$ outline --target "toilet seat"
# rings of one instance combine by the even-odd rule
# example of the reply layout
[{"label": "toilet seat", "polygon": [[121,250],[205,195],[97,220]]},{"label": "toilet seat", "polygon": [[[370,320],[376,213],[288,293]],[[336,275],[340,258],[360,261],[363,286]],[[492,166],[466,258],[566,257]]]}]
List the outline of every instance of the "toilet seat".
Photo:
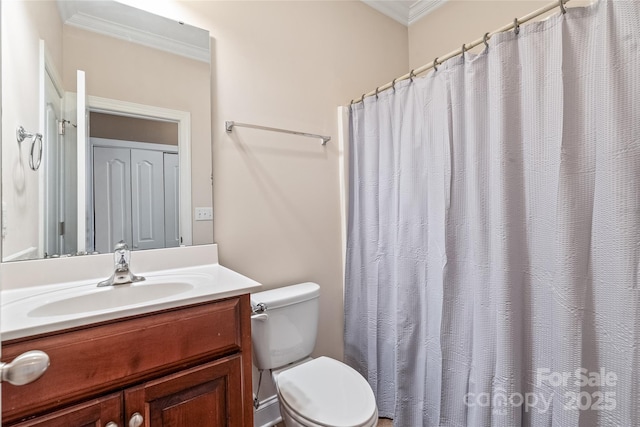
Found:
[{"label": "toilet seat", "polygon": [[302,425],[309,426],[346,427],[366,427],[375,426],[377,422],[377,410],[373,393],[369,385],[363,377],[352,368],[336,360],[326,357],[320,357],[279,372],[275,378],[278,395],[281,404],[291,417]]}]

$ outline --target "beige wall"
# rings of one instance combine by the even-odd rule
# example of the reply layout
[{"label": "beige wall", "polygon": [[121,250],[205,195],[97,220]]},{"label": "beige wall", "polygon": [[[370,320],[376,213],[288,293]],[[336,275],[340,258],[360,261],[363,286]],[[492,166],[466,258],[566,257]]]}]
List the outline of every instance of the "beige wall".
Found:
[{"label": "beige wall", "polygon": [[[409,27],[409,60],[410,68],[416,68],[432,62],[436,57],[444,55],[461,47],[463,43],[468,43],[479,39],[487,32],[491,32],[513,21],[516,17],[520,18],[550,3],[550,0],[448,0],[447,2]],[[591,0],[572,0],[567,6],[567,8],[589,4]],[[550,13],[558,13],[558,8]],[[544,19],[548,14],[537,19]],[[482,49],[482,45],[475,50]]]},{"label": "beige wall", "polygon": [[[213,46],[214,238],[219,245],[220,263],[263,283],[265,289],[307,281],[318,282],[321,287],[321,325],[315,353],[343,358],[343,304],[338,173],[337,106],[346,104],[349,99],[406,72],[408,61],[406,28],[358,1],[325,1],[279,2],[217,1],[183,3],[194,14],[191,24],[210,30]],[[334,138],[323,148],[318,140],[240,128],[236,128],[230,136],[224,132],[225,119],[330,135]]]}]

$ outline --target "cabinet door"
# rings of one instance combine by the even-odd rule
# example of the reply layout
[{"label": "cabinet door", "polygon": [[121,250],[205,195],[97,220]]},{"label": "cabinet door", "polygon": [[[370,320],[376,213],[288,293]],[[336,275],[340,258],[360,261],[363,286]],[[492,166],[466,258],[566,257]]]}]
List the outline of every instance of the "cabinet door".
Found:
[{"label": "cabinet door", "polygon": [[122,394],[120,392],[83,403],[17,424],[12,427],[106,427],[110,422],[115,423],[118,427],[123,426],[122,419]]},{"label": "cabinet door", "polygon": [[242,426],[243,418],[241,364],[241,356],[235,355],[212,362],[125,390],[125,420],[129,420],[136,412],[144,417],[143,427],[184,427],[205,426],[210,427],[227,426],[231,427]]}]

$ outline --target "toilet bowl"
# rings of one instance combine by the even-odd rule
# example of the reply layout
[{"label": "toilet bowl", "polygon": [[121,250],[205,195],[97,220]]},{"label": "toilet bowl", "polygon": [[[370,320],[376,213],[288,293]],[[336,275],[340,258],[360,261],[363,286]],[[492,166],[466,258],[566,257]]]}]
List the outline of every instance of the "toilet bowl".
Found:
[{"label": "toilet bowl", "polygon": [[274,372],[274,379],[280,403],[281,413],[287,426],[301,426],[364,427],[375,426],[377,422],[377,410],[373,393],[369,385],[359,373],[352,368],[336,360],[326,357],[321,357],[307,361],[292,368]]},{"label": "toilet bowl", "polygon": [[374,395],[368,383],[358,372],[340,361],[327,357],[310,358],[317,335],[319,286],[313,282],[251,294],[252,309],[252,338],[256,367],[260,370],[271,370],[277,392],[281,415],[287,427],[371,427],[377,424],[377,409]]}]

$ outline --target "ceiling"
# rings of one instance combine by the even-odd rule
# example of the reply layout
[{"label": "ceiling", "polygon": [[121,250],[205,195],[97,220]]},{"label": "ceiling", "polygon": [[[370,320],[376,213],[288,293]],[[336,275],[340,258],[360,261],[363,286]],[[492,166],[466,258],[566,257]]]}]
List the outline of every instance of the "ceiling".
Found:
[{"label": "ceiling", "polygon": [[384,14],[401,23],[407,27],[446,2],[448,0],[361,0],[366,4]]}]

